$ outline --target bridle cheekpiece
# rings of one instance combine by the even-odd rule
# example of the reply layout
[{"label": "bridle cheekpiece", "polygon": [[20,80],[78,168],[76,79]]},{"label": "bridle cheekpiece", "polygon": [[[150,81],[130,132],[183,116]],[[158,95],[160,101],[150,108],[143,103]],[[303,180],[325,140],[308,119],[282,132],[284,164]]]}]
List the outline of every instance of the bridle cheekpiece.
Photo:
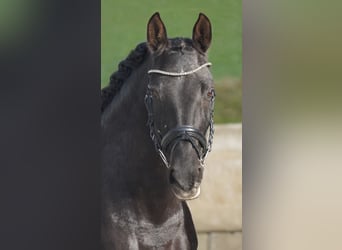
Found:
[{"label": "bridle cheekpiece", "polygon": [[[209,134],[208,138],[204,135],[196,128],[190,125],[186,125],[178,126],[170,130],[163,136],[157,133],[155,128],[153,108],[153,97],[150,89],[148,87],[145,97],[145,104],[147,109],[148,115],[148,124],[150,131],[150,136],[155,146],[157,152],[167,168],[171,167],[166,156],[166,152],[171,152],[170,156],[177,144],[181,141],[187,141],[191,143],[195,150],[198,156],[200,162],[203,167],[206,156],[211,151],[212,145],[214,132],[213,119],[214,103],[215,95],[214,89],[211,89],[211,101],[210,118],[209,125],[207,131],[209,128]],[[193,70],[185,72],[169,72],[156,69],[152,69],[148,71],[148,74],[159,74],[173,77],[174,76],[184,76],[192,74],[196,72],[205,67],[212,65],[209,61]]]}]

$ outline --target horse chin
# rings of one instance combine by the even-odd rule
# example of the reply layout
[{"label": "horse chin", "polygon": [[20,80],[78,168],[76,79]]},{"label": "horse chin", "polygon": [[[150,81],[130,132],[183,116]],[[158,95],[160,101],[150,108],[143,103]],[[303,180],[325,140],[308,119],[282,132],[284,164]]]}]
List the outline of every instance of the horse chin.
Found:
[{"label": "horse chin", "polygon": [[199,185],[194,187],[189,191],[185,191],[178,187],[179,186],[174,185],[173,184],[171,189],[173,193],[178,199],[183,200],[192,200],[198,198],[200,194],[200,187]]}]

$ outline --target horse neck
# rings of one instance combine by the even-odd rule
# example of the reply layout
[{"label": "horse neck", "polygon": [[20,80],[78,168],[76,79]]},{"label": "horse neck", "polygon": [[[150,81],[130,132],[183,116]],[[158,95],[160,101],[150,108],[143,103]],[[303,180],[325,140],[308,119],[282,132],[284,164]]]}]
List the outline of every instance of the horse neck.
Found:
[{"label": "horse neck", "polygon": [[138,113],[143,109],[143,103],[147,85],[148,78],[147,71],[149,67],[149,60],[147,60],[134,70],[131,74],[125,81],[120,91],[116,95],[112,101],[106,108],[102,114],[101,119],[102,130],[108,130],[107,128],[108,126],[112,127],[117,125],[118,117],[120,121],[121,120],[129,121],[133,114],[126,112],[133,112],[139,114],[139,117],[135,117],[135,119],[140,118],[142,112]]},{"label": "horse neck", "polygon": [[[179,210],[181,205],[179,200],[174,197],[170,190],[168,180],[169,174],[167,169],[162,163],[154,148],[153,142],[149,136],[149,129],[147,125],[147,111],[144,102],[144,98],[148,82],[148,77],[147,73],[150,63],[147,61],[136,70],[123,86],[118,97],[107,109],[102,118],[102,125],[104,132],[104,139],[112,145],[109,153],[104,153],[109,157],[104,175],[113,175],[110,177],[104,176],[105,179],[109,179],[109,187],[111,193],[113,192],[117,200],[117,190],[125,190],[119,196],[120,199],[131,198],[140,203],[139,206],[146,210],[145,213],[158,213],[158,210],[172,213],[172,211]],[[110,160],[111,155],[116,155],[121,159]]]}]

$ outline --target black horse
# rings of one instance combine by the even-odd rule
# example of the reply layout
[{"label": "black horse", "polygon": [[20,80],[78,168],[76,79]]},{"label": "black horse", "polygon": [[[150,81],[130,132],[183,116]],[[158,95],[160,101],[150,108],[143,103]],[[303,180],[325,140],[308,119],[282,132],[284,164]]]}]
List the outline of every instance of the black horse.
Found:
[{"label": "black horse", "polygon": [[102,114],[101,118],[102,132],[102,172],[103,176],[102,193],[102,241],[103,249],[197,249],[197,238],[191,215],[185,201],[199,196],[205,158],[211,147],[213,136],[213,112],[214,96],[213,79],[208,68],[211,64],[207,60],[206,53],[211,41],[211,25],[209,19],[201,13],[193,29],[192,39],[180,38],[168,39],[165,27],[157,12],[150,19],[147,26],[147,43],[139,44],[119,66],[119,70],[112,75],[109,86],[102,90]]}]

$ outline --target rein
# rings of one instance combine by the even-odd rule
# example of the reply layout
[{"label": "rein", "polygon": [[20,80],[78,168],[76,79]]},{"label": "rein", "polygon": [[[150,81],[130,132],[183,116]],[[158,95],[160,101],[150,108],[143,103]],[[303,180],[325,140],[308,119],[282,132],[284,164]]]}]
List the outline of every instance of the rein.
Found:
[{"label": "rein", "polygon": [[[204,135],[196,128],[190,125],[185,125],[176,127],[170,130],[163,136],[155,132],[156,130],[153,117],[153,97],[151,92],[148,88],[145,97],[145,103],[148,113],[148,124],[150,131],[150,136],[155,146],[157,152],[167,168],[170,168],[170,164],[165,154],[170,150],[170,157],[173,151],[177,144],[181,141],[187,141],[191,143],[195,150],[198,156],[201,166],[204,166],[204,162],[208,154],[211,150],[212,146],[214,131],[213,120],[213,116],[215,93],[213,88],[211,91],[211,101],[210,118],[209,125],[207,131],[209,128],[209,134],[208,138]],[[184,76],[192,74],[196,72],[205,67],[212,65],[210,62],[208,62],[191,71],[176,73],[178,72],[170,72],[154,69],[152,69],[147,72],[149,74],[159,74],[173,77],[174,76]]]}]

